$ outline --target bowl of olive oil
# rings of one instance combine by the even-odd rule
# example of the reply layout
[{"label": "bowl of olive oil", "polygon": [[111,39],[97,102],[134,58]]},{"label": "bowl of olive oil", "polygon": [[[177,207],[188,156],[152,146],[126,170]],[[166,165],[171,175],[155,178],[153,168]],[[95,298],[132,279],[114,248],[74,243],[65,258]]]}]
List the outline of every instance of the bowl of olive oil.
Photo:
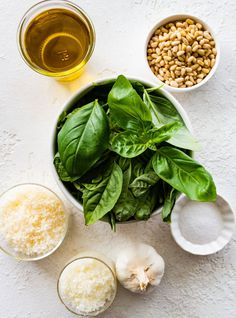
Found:
[{"label": "bowl of olive oil", "polygon": [[92,22],[86,13],[78,6],[68,1],[61,1],[47,0],[39,3],[30,8],[25,14],[20,23],[18,30],[18,44],[20,52],[25,62],[34,70],[41,74],[62,79],[69,79],[78,76],[83,68],[90,58],[93,52],[95,44],[95,31]]}]

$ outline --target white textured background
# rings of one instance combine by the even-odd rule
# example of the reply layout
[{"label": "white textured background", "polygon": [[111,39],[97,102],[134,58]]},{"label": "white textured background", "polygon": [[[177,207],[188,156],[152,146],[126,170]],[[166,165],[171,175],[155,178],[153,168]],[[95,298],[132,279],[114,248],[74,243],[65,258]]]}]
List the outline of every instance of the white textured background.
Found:
[{"label": "white textured background", "polygon": [[[143,59],[143,45],[147,32],[157,20],[170,14],[186,12],[198,16],[210,24],[218,35],[222,50],[221,63],[213,79],[202,88],[194,92],[177,96],[189,115],[197,138],[203,143],[199,158],[212,172],[218,187],[218,192],[225,196],[236,211],[236,36],[236,1],[232,0],[99,0],[73,0],[88,12],[94,22],[97,34],[97,43],[95,51],[84,75],[78,81],[68,84],[62,84],[34,73],[22,61],[17,51],[16,42],[16,29],[20,19],[28,7],[36,2],[32,0],[0,0],[0,7],[0,146],[0,192],[17,183],[28,182],[37,182],[49,186],[60,194],[52,175],[49,159],[49,148],[52,126],[66,99],[83,84],[91,80],[120,73],[149,78]],[[44,260],[33,263],[25,263],[17,262],[5,255],[0,254],[0,318],[73,318],[73,315],[66,311],[57,298],[56,287],[57,276],[66,261],[75,255],[82,247],[95,248],[113,257],[125,245],[127,240],[139,240],[153,245],[166,260],[166,272],[160,287],[150,296],[138,296],[130,293],[120,287],[113,307],[101,317],[108,318],[191,318],[236,318],[236,238],[222,251],[210,257],[195,257],[182,251],[171,238],[169,226],[162,223],[157,217],[145,223],[120,226],[115,234],[110,231],[109,226],[100,223],[85,229],[82,216],[73,209],[73,225],[64,244],[55,254]]]}]

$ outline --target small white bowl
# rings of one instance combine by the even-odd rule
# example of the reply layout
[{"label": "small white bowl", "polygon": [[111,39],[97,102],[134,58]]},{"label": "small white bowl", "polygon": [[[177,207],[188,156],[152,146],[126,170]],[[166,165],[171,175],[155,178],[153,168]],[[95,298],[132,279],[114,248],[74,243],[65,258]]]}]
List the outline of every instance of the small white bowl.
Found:
[{"label": "small white bowl", "polygon": [[[144,57],[147,68],[153,79],[158,85],[163,85],[164,83],[164,88],[171,92],[188,92],[196,89],[200,87],[206,83],[214,74],[218,66],[220,58],[220,50],[219,43],[215,34],[210,26],[203,21],[197,17],[191,15],[185,14],[176,14],[163,19],[156,23],[154,27],[152,28],[147,37],[144,48]],[[158,79],[152,71],[148,63],[147,58],[147,50],[148,44],[154,32],[160,27],[166,24],[174,21],[187,19],[188,18],[189,18],[203,25],[204,29],[210,32],[215,42],[215,46],[217,51],[215,64],[207,76],[198,84],[191,86],[193,87],[181,88],[176,88],[166,84]]]},{"label": "small white bowl", "polygon": [[[225,199],[218,195],[216,202],[200,202],[192,201],[183,195],[180,200],[176,204],[172,213],[171,232],[174,239],[179,246],[184,250],[192,254],[199,255],[209,255],[217,252],[224,248],[228,244],[232,237],[235,227],[235,219],[234,214],[229,204]],[[212,220],[212,224],[206,224],[207,222],[202,220],[194,221],[191,212],[195,214],[195,212],[205,216],[207,214],[208,219]],[[200,231],[203,234],[204,230],[209,236],[208,240],[204,235],[200,235]],[[184,228],[182,222],[187,222]],[[189,213],[189,220],[186,220],[186,216],[188,218]]]},{"label": "small white bowl", "polygon": [[[64,194],[71,203],[78,209],[82,212],[83,208],[82,204],[71,194],[64,184],[60,179],[53,163],[54,158],[56,150],[57,134],[57,129],[58,117],[54,124],[53,129],[53,133],[51,139],[51,160],[53,173],[56,181],[59,187]],[[86,85],[81,88],[65,103],[63,108],[62,108],[61,112],[70,110],[79,100],[91,90],[92,90],[95,84],[100,84],[104,83],[109,80],[116,79],[114,78],[105,78],[95,81],[97,82],[92,82]],[[187,114],[181,105],[170,93],[163,89],[161,89],[161,93],[172,103],[179,113],[190,132],[192,132],[192,126],[190,122],[189,118]],[[137,78],[128,77],[129,80],[135,80],[140,82],[149,87],[156,87],[155,83],[141,79]],[[160,213],[162,209],[162,206],[152,213],[152,216],[156,215]],[[124,223],[137,222],[132,220],[133,221],[122,222],[118,223]]]}]

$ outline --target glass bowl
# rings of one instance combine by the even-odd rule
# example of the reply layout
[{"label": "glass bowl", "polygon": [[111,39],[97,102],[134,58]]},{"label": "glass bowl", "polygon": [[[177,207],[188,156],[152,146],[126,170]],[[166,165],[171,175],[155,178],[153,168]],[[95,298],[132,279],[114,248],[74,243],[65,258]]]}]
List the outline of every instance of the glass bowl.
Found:
[{"label": "glass bowl", "polygon": [[[46,187],[39,184],[30,183],[20,184],[12,187],[0,195],[0,250],[13,257],[18,260],[25,261],[34,261],[42,259],[52,254],[62,243],[67,233],[69,219],[69,215],[65,208],[63,203],[61,200],[53,191]],[[4,203],[6,208],[6,203],[8,206],[11,204],[17,205],[22,204],[23,201],[20,202],[20,199],[17,203],[17,195],[26,195],[26,191],[31,192],[29,191],[33,189],[37,189],[42,191],[41,193],[49,194],[53,198],[57,200],[58,204],[60,204],[64,213],[65,219],[64,227],[62,229],[62,235],[60,235],[60,238],[53,247],[49,250],[47,250],[43,253],[24,253],[19,250],[19,248],[17,252],[17,246],[11,241],[10,243],[11,237],[8,240],[6,237],[10,232],[6,233],[7,229],[4,230],[1,225],[1,223],[3,220],[3,213]],[[20,233],[19,230],[19,235],[13,239],[19,239]],[[17,223],[13,225],[17,227]],[[34,202],[32,199],[32,205]],[[33,208],[37,209],[37,206]],[[7,216],[8,218],[11,216]],[[36,220],[40,220],[40,218]],[[27,234],[30,235],[30,233]]]},{"label": "glass bowl", "polygon": [[[92,22],[88,15],[78,6],[70,1],[58,0],[44,0],[32,6],[25,14],[22,18],[19,25],[17,35],[17,40],[19,51],[23,59],[28,66],[35,71],[43,75],[63,80],[68,80],[73,79],[79,76],[83,68],[89,60],[94,50],[96,40],[96,36],[94,27]],[[64,9],[72,13],[77,15],[85,25],[89,35],[89,44],[86,55],[80,63],[74,66],[67,70],[55,72],[45,69],[41,67],[31,60],[26,48],[25,43],[25,34],[29,25],[35,17],[43,12],[47,13],[50,9]],[[61,25],[59,31],[62,27]]]},{"label": "glass bowl", "polygon": [[[81,317],[93,317],[99,315],[111,306],[115,298],[117,290],[117,282],[115,272],[115,268],[113,262],[104,255],[94,251],[86,251],[81,253],[80,253],[73,259],[68,263],[65,266],[62,270],[59,276],[57,283],[57,291],[59,299],[66,308],[68,310],[74,314]],[[97,262],[101,265],[103,265],[105,269],[109,271],[113,280],[112,285],[113,283],[113,291],[109,300],[106,301],[104,305],[96,310],[89,312],[78,311],[70,305],[63,296],[62,287],[61,287],[65,272],[67,272],[75,266],[81,262],[81,265],[83,260],[91,260]]]}]

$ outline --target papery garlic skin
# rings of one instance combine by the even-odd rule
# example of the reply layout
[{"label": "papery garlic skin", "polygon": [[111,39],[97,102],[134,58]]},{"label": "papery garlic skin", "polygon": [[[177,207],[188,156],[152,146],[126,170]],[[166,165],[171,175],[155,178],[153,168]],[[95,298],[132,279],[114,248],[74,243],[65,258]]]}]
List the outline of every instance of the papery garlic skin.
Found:
[{"label": "papery garlic skin", "polygon": [[152,246],[145,244],[135,244],[126,248],[118,255],[116,263],[116,271],[117,277],[120,283],[126,288],[133,292],[138,293],[145,293],[151,291],[155,286],[159,285],[160,282],[164,273],[165,264],[163,259],[156,251]]}]

